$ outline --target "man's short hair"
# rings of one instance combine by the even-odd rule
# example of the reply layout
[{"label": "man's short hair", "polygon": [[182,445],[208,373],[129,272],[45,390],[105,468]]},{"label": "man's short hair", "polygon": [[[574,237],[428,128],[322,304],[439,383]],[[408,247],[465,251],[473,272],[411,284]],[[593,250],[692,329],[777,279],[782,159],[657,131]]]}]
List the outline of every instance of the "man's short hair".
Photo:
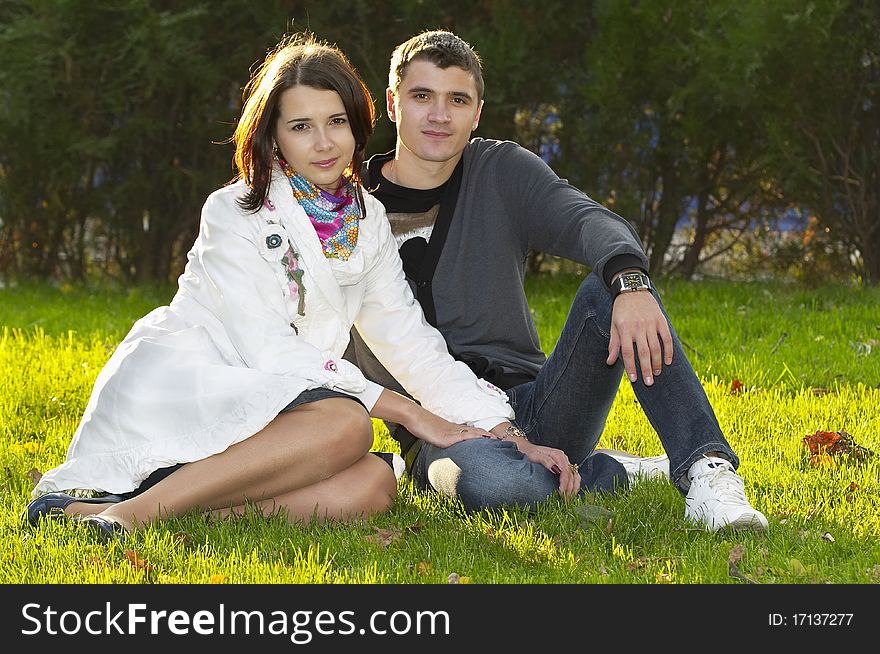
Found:
[{"label": "man's short hair", "polygon": [[473,48],[466,42],[451,32],[444,30],[424,31],[396,47],[392,54],[389,71],[389,87],[393,93],[397,94],[410,62],[419,60],[428,61],[442,69],[455,65],[472,75],[476,84],[478,100],[483,99],[484,85],[480,58]]}]

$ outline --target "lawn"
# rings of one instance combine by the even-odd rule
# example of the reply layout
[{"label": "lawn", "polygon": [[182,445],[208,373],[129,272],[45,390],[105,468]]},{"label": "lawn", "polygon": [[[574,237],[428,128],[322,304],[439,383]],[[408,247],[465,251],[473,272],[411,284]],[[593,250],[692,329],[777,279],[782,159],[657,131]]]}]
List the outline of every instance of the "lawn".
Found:
[{"label": "lawn", "polygon": [[[145,528],[122,545],[101,543],[65,522],[45,523],[37,530],[23,527],[21,517],[36,475],[61,462],[99,369],[135,319],[171,298],[173,288],[99,289],[31,285],[0,290],[0,488],[0,583],[376,583],[447,584],[450,579],[477,584],[613,583],[730,584],[868,584],[880,582],[880,290],[835,286],[812,288],[782,284],[660,281],[664,302],[728,438],[741,457],[747,495],[770,519],[769,533],[704,533],[684,521],[684,499],[668,482],[643,482],[622,493],[587,496],[570,503],[553,500],[530,512],[518,509],[468,514],[456,502],[416,490],[404,479],[395,508],[386,514],[356,525],[288,525],[283,519],[251,515],[220,521],[197,515],[184,516]],[[643,415],[627,382],[623,384],[612,408],[600,446],[651,455],[661,453],[660,442]],[[528,289],[544,349],[552,348],[579,280],[570,274],[529,278]],[[811,459],[802,439],[819,431],[846,431],[856,443],[878,454],[861,458],[843,455]],[[397,449],[382,425],[376,421],[376,449]]]}]

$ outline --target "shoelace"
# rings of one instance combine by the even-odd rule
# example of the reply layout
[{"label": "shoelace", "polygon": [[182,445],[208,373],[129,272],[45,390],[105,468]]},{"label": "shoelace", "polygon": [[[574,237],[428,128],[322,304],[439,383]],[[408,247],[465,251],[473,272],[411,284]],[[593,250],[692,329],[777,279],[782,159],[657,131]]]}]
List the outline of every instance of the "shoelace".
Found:
[{"label": "shoelace", "polygon": [[697,478],[706,479],[706,483],[725,500],[730,500],[740,503],[747,503],[744,491],[743,479],[737,475],[727,462],[721,464],[717,464],[697,476]]}]

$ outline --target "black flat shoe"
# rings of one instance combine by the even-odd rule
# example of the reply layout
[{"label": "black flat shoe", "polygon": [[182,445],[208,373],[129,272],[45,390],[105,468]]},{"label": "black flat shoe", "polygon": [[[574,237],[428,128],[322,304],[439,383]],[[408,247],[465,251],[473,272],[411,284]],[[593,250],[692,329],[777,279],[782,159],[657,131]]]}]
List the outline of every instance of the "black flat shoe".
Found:
[{"label": "black flat shoe", "polygon": [[400,479],[403,475],[405,471],[405,463],[403,459],[399,454],[392,452],[385,452],[373,451],[371,453],[384,460],[391,468],[394,472],[396,478]]},{"label": "black flat shoe", "polygon": [[36,527],[41,517],[65,518],[64,509],[72,503],[79,502],[90,504],[108,504],[120,502],[123,498],[117,495],[109,495],[98,498],[80,498],[62,492],[46,493],[29,503],[25,513],[25,518],[30,525]]},{"label": "black flat shoe", "polygon": [[96,536],[103,542],[116,541],[122,543],[128,534],[127,530],[121,523],[105,518],[100,515],[89,515],[77,519],[76,522],[84,525],[91,529]]}]

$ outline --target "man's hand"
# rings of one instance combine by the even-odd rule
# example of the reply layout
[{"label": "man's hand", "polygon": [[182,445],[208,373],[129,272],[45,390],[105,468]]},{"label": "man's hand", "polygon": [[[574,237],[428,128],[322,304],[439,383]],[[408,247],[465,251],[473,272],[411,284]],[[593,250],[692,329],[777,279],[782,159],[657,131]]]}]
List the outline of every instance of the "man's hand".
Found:
[{"label": "man's hand", "polygon": [[611,332],[607,365],[613,365],[622,353],[626,372],[631,382],[637,381],[636,357],[637,353],[644,383],[648,386],[653,385],[653,378],[661,373],[663,363],[668,366],[672,363],[673,355],[672,338],[668,323],[653,295],[648,291],[623,292],[615,299],[612,311]]}]

